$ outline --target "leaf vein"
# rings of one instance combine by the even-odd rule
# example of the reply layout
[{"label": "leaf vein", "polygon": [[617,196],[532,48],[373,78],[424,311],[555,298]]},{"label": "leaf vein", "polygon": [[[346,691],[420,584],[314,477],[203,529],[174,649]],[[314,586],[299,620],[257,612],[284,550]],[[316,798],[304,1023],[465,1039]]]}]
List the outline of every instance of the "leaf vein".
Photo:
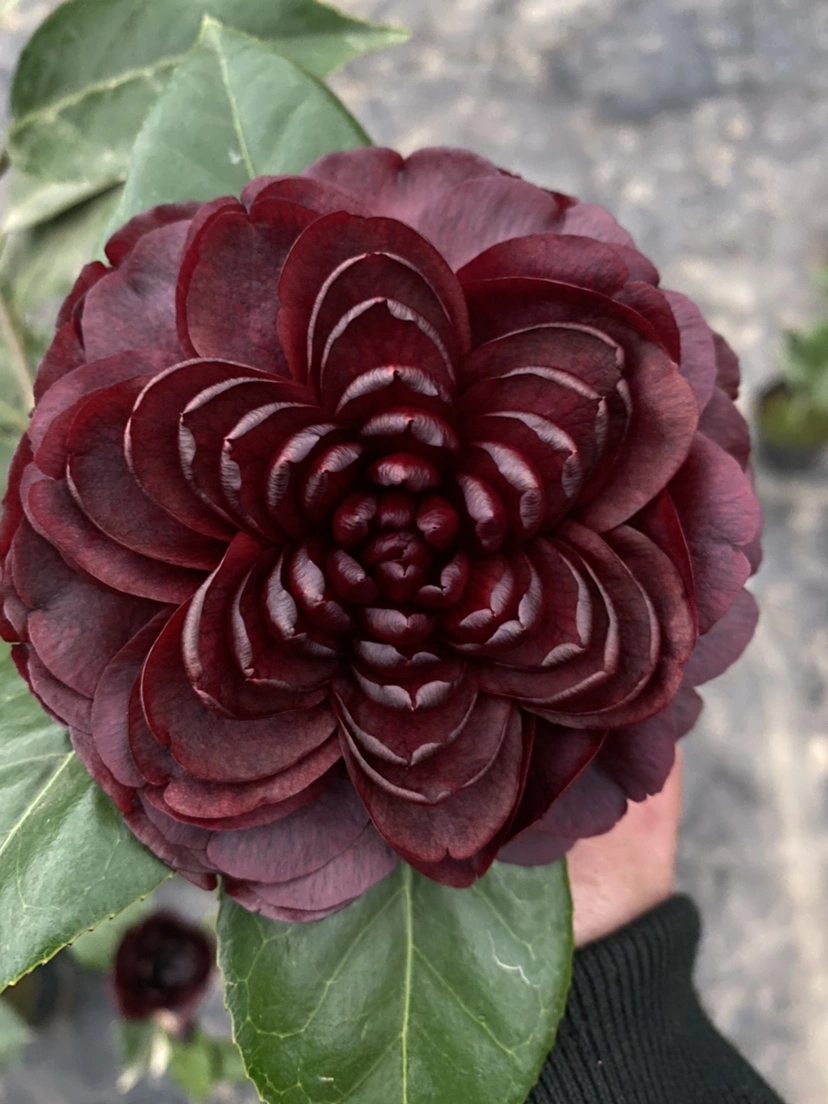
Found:
[{"label": "leaf vein", "polygon": [[36,795],[12,827],[6,837],[0,845],[0,856],[5,851],[13,837],[19,832],[25,822],[32,814],[37,806],[55,783],[74,757],[74,751],[70,751],[65,755],[64,760],[41,790]]}]

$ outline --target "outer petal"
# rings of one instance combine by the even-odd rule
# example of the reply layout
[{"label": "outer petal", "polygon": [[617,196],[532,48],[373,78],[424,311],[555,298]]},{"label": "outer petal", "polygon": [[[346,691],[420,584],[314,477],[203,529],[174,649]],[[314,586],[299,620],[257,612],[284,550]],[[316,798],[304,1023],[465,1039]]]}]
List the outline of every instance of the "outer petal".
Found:
[{"label": "outer petal", "polygon": [[49,672],[58,680],[85,697],[92,697],[100,677],[108,663],[132,635],[158,612],[158,604],[118,593],[71,569],[53,547],[23,521],[17,531],[13,543],[13,583],[16,593],[29,611],[26,627],[29,642]]},{"label": "outer petal", "polygon": [[[673,764],[675,755],[676,725],[670,710],[630,728],[612,730],[606,734],[597,752],[556,799],[543,817],[516,837],[498,856],[505,861],[530,866],[546,864],[560,858],[576,840],[602,834],[610,830],[626,812],[628,800],[640,801],[662,788]],[[559,730],[559,739],[562,743],[571,737],[565,730]]]},{"label": "outer petal", "polygon": [[397,864],[397,858],[369,824],[348,850],[337,856],[318,871],[280,884],[236,883],[229,879],[225,882],[227,892],[247,908],[275,920],[292,923],[322,919],[338,911],[390,873]]},{"label": "outer petal", "polygon": [[203,572],[161,562],[139,554],[109,539],[83,512],[72,495],[68,483],[41,476],[31,467],[25,476],[22,492],[27,518],[35,529],[59,550],[64,559],[80,573],[91,577],[113,590],[163,603],[179,603],[187,600],[202,580]]},{"label": "outer petal", "polygon": [[124,262],[144,235],[163,226],[182,221],[189,222],[197,212],[200,206],[197,202],[158,205],[135,216],[117,230],[107,241],[104,251],[111,264],[117,266]]},{"label": "outer petal", "polygon": [[755,536],[760,522],[759,507],[749,481],[735,460],[702,434],[697,434],[687,460],[671,483],[669,490],[686,538],[694,575],[696,604],[700,632],[705,634],[729,608],[752,570],[743,550]]},{"label": "outer petal", "polygon": [[81,325],[84,345],[88,359],[100,359],[126,350],[150,347],[182,356],[175,325],[175,285],[188,225],[187,221],[179,221],[151,230],[143,235],[121,265],[98,281],[87,293],[84,301]]},{"label": "outer petal", "polygon": [[706,634],[700,637],[684,670],[684,686],[694,687],[717,677],[739,658],[753,636],[758,618],[758,608],[752,595],[743,589],[737,595],[729,609]]},{"label": "outer petal", "polygon": [[324,156],[303,171],[303,176],[331,184],[362,201],[363,196],[371,196],[371,209],[375,214],[397,219],[415,227],[430,208],[440,203],[452,188],[470,179],[500,175],[500,170],[484,159],[466,151],[447,148],[420,149],[406,159],[394,150],[382,148],[366,148],[342,153],[334,153]]}]

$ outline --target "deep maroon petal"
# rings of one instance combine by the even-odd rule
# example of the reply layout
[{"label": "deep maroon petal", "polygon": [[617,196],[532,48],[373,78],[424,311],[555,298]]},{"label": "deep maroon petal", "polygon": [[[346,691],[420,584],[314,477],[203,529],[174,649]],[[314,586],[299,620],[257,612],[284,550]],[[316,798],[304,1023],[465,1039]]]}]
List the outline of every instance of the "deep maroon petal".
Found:
[{"label": "deep maroon petal", "polygon": [[311,211],[289,202],[255,203],[249,214],[240,203],[225,203],[188,238],[177,286],[178,325],[187,354],[232,360],[281,375],[287,374],[277,337],[276,320],[279,309],[278,284],[283,263],[296,238],[316,217]]},{"label": "deep maroon petal", "polygon": [[679,327],[681,336],[681,353],[680,370],[692,387],[700,408],[702,411],[709,401],[716,383],[716,357],[713,335],[694,303],[684,295],[673,291],[667,291],[662,294],[668,301]]},{"label": "deep maroon petal", "polygon": [[417,228],[428,210],[442,203],[447,192],[457,185],[478,177],[500,176],[500,170],[484,159],[464,150],[435,148],[418,150],[406,159],[391,149],[367,148],[346,152],[326,155],[303,171],[303,176],[331,184],[362,201],[362,197],[370,197],[371,210],[375,214],[397,219]]},{"label": "deep maroon petal", "polygon": [[272,823],[317,798],[326,784],[325,777],[341,757],[339,739],[336,734],[293,766],[270,777],[245,783],[223,784],[196,779],[178,768],[163,788],[163,807],[177,818],[214,830],[235,830]]},{"label": "deep maroon petal", "polygon": [[153,375],[164,370],[170,363],[169,357],[154,350],[137,350],[79,366],[55,383],[37,404],[29,429],[29,433],[38,466],[43,472],[57,479],[63,477],[66,461],[66,447],[69,430],[81,401],[95,392],[127,380]]},{"label": "deep maroon petal", "polygon": [[187,677],[182,656],[181,636],[187,611],[184,605],[170,619],[147,657],[141,676],[141,696],[148,724],[160,742],[169,746],[173,756],[184,769],[198,778],[219,782],[247,781],[272,775],[293,765],[327,740],[336,726],[332,711],[324,704],[306,710],[278,713],[262,719],[234,720],[217,714],[203,704]]},{"label": "deep maroon petal", "polygon": [[138,789],[147,782],[135,762],[129,742],[129,704],[133,686],[149,651],[166,623],[167,615],[162,612],[135,634],[109,663],[96,686],[91,718],[90,732],[97,751],[106,767],[121,784]]},{"label": "deep maroon petal", "polygon": [[[237,605],[241,590],[254,570],[261,579],[259,568],[268,571],[274,553],[242,534],[238,535],[214,572],[204,583],[192,600],[184,624],[181,643],[183,659],[190,683],[207,706],[227,716],[246,718],[264,717],[277,712],[300,709],[318,704],[332,672],[329,664],[315,663],[313,681],[303,681],[301,664],[293,660],[288,649],[279,649],[275,637],[269,643],[257,639],[255,648],[245,631],[244,611]],[[258,664],[259,677],[250,678],[253,669],[238,666],[237,660],[246,643],[249,653],[249,662]],[[269,659],[271,678],[261,678],[262,669]],[[276,669],[280,657],[283,669],[277,677]]]},{"label": "deep maroon petal", "polygon": [[512,714],[512,706],[504,699],[482,696],[477,701],[462,730],[452,741],[424,759],[403,766],[368,752],[345,730],[351,769],[361,771],[382,789],[404,801],[433,805],[441,803],[453,794],[477,782],[491,769],[503,746]]},{"label": "deep maroon petal", "polygon": [[749,576],[751,568],[743,549],[755,537],[760,521],[759,507],[748,479],[735,460],[702,434],[697,434],[688,458],[670,485],[669,491],[683,528],[694,573],[696,605],[700,632],[705,634],[727,610]]},{"label": "deep maroon petal", "polygon": [[692,391],[660,344],[641,333],[648,324],[630,309],[591,292],[552,282],[511,278],[476,282],[466,286],[474,338],[484,341],[534,325],[572,321],[598,330],[617,342],[625,353],[624,378],[629,391],[630,423],[623,450],[617,455],[600,491],[582,508],[580,521],[600,531],[624,522],[665,486],[686,457],[698,419],[698,409]]},{"label": "deep maroon petal", "polygon": [[93,524],[74,499],[67,483],[39,475],[30,467],[23,487],[24,507],[29,521],[38,533],[53,544],[65,559],[82,573],[117,591],[163,603],[181,603],[191,596],[203,577],[202,572],[161,562],[135,552],[112,540]]},{"label": "deep maroon petal", "polygon": [[458,277],[461,283],[505,277],[532,277],[573,284],[611,295],[624,285],[628,277],[628,270],[621,253],[612,247],[590,238],[553,233],[530,235],[502,242],[489,248],[459,270]]},{"label": "deep maroon petal", "polygon": [[741,468],[746,469],[750,453],[750,433],[747,423],[732,401],[721,388],[716,387],[699,420],[698,430],[717,444],[735,459]]},{"label": "deep maroon petal", "polygon": [[739,363],[738,359],[728,343],[720,334],[714,333],[713,337],[716,356],[716,376],[717,384],[734,403],[738,397],[740,378]]},{"label": "deep maroon petal", "polygon": [[411,671],[390,672],[383,677],[381,672],[356,678],[341,678],[334,686],[336,706],[343,725],[366,751],[398,765],[414,764],[432,755],[458,737],[472,713],[477,696],[476,680],[468,671],[464,661],[437,661],[420,671],[413,665]]},{"label": "deep maroon petal", "polygon": [[513,837],[499,853],[498,859],[520,865],[540,865],[557,860],[567,848],[556,835],[545,830],[542,819],[550,808],[590,765],[599,753],[605,740],[605,733],[600,730],[572,730],[553,725],[539,718],[536,723],[535,738],[524,792],[510,831]]},{"label": "deep maroon petal", "polygon": [[14,539],[14,585],[17,594],[30,611],[27,623],[28,638],[33,649],[51,674],[76,692],[91,698],[105,667],[132,635],[159,610],[156,604],[121,594],[72,570],[53,547],[24,522],[19,526]]},{"label": "deep maroon petal", "polygon": [[316,799],[286,817],[254,829],[216,833],[207,845],[207,855],[218,869],[233,878],[266,883],[285,882],[314,872],[348,849],[369,824],[368,816],[346,776],[342,775],[333,779]]},{"label": "deep maroon petal", "polygon": [[175,323],[175,293],[176,279],[188,226],[187,221],[176,221],[149,231],[140,238],[122,264],[98,281],[87,293],[83,303],[82,324],[83,343],[88,359],[98,359],[131,349],[152,348],[182,356]]},{"label": "deep maroon petal", "polygon": [[116,231],[107,241],[104,251],[111,264],[117,266],[127,259],[141,238],[151,231],[181,221],[190,222],[200,206],[197,202],[160,205],[136,215]]},{"label": "deep maroon petal", "polygon": [[347,850],[336,856],[326,865],[310,874],[282,883],[237,883],[230,879],[225,882],[227,893],[252,911],[261,913],[272,919],[290,923],[321,919],[341,909],[391,872],[397,864],[397,858],[369,824]]},{"label": "deep maroon petal", "polygon": [[233,526],[199,497],[185,475],[181,465],[179,433],[180,417],[190,402],[209,388],[237,379],[269,379],[264,372],[223,361],[190,361],[172,367],[150,383],[137,400],[126,430],[126,453],[131,470],[146,493],[169,513],[192,529],[208,537],[230,539],[235,531]]},{"label": "deep maroon petal", "polygon": [[85,362],[85,357],[78,329],[72,320],[58,326],[55,334],[39,365],[33,388],[35,400],[38,404],[48,390],[61,378]]},{"label": "deep maroon petal", "polygon": [[563,213],[560,229],[561,233],[585,236],[609,244],[633,247],[634,243],[628,232],[623,229],[609,212],[599,205],[574,201],[567,206]]},{"label": "deep maroon petal", "polygon": [[[364,219],[340,213],[321,218],[300,236],[283,269],[278,291],[282,305],[278,326],[280,340],[296,380],[318,379],[324,397],[330,393],[324,377],[326,350],[346,319],[363,305],[380,300],[398,304],[400,309],[423,319],[422,326],[432,330],[452,361],[467,348],[468,320],[460,287],[442,257],[419,235],[407,227],[390,219]],[[389,347],[387,363],[399,363]],[[329,395],[334,402],[340,398],[340,387]]]},{"label": "deep maroon petal", "polygon": [[758,618],[758,610],[755,599],[748,591],[742,590],[737,595],[728,611],[717,621],[707,633],[700,637],[684,670],[684,685],[694,687],[713,679],[725,671],[743,652],[753,635]]},{"label": "deep maroon petal", "polygon": [[372,213],[369,204],[362,199],[329,183],[303,177],[283,176],[260,176],[248,183],[240,194],[241,201],[250,212],[254,206],[283,200],[304,207],[321,215],[342,211],[367,217]]},{"label": "deep maroon petal", "polygon": [[48,670],[35,651],[27,644],[14,645],[11,651],[12,658],[18,671],[28,684],[31,691],[47,712],[60,724],[85,731],[90,730],[92,701],[86,696],[77,692],[58,679]]},{"label": "deep maroon petal", "polygon": [[224,545],[186,527],[149,499],[136,482],[128,466],[125,454],[124,434],[135,400],[146,382],[146,377],[138,377],[99,391],[86,401],[76,414],[67,440],[68,476],[72,492],[86,516],[113,540],[145,556],[183,567],[210,570],[222,555]]},{"label": "deep maroon petal", "polygon": [[346,750],[345,756],[354,785],[368,808],[377,830],[398,854],[417,869],[434,865],[448,858],[458,860],[471,859],[487,845],[510,818],[520,795],[524,777],[523,770],[526,741],[525,728],[531,733],[532,727],[515,708],[511,713],[501,751],[488,771],[477,781],[435,805],[427,805],[399,800],[388,793],[355,767]]}]

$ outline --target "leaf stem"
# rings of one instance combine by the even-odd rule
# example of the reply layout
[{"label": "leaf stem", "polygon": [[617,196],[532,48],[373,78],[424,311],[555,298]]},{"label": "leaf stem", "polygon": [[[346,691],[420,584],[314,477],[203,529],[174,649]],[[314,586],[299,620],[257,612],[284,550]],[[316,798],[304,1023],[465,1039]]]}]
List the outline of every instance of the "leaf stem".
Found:
[{"label": "leaf stem", "polygon": [[16,385],[26,413],[30,412],[34,405],[34,397],[31,379],[29,374],[25,352],[21,338],[16,328],[9,307],[1,290],[0,292],[0,333],[8,349],[10,370]]},{"label": "leaf stem", "polygon": [[2,177],[9,168],[11,164],[8,152],[6,148],[0,148],[0,177]]}]

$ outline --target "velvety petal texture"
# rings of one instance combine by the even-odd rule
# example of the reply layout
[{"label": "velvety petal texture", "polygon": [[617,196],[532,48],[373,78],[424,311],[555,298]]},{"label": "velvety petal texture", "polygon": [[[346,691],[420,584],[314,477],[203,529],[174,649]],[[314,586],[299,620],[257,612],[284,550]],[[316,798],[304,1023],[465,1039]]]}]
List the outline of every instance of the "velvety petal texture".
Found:
[{"label": "velvety petal texture", "polygon": [[35,385],[36,408],[12,464],[0,529],[0,631],[35,696],[70,730],[76,751],[140,840],[173,869],[207,889],[218,881],[245,907],[287,922],[320,919],[350,903],[403,860],[441,883],[466,887],[495,860],[550,863],[579,838],[608,831],[628,807],[660,789],[701,704],[694,687],[722,672],[747,646],[757,613],[744,584],[758,563],[759,515],[748,468],[749,437],[736,405],[739,362],[686,296],[660,289],[658,273],[606,210],[526,183],[467,151],[428,148],[405,159],[388,149],[330,154],[298,176],[254,179],[238,197],[156,208],[133,219],[108,241],[105,263],[87,265],[65,303]]}]

